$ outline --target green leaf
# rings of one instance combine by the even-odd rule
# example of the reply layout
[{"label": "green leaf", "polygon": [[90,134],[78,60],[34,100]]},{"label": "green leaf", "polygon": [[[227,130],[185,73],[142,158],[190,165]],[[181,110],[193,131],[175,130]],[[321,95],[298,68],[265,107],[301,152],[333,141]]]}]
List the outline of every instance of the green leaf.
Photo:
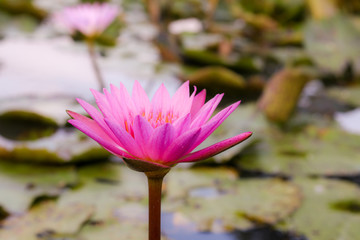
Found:
[{"label": "green leaf", "polygon": [[79,178],[81,185],[77,188],[64,193],[59,200],[59,206],[67,205],[71,203],[85,203],[94,207],[94,213],[92,219],[99,220],[111,219],[114,215],[118,208],[122,207],[127,202],[143,202],[147,195],[147,181],[144,175],[133,171],[127,168],[124,164],[97,164],[84,167],[79,169]]},{"label": "green leaf", "polygon": [[[164,202],[168,210],[175,212],[175,216],[186,220],[182,222],[195,224],[200,231],[212,231],[214,227],[224,230],[240,229],[244,230],[256,227],[256,223],[260,223],[273,224],[286,217],[294,211],[300,204],[301,200],[300,193],[297,187],[290,183],[275,179],[247,180],[229,180],[219,184],[214,177],[200,171],[195,171],[189,170],[181,183],[194,179],[188,175],[193,175],[197,178],[204,179],[201,187],[194,187],[188,191],[185,197],[177,202],[172,199],[168,200],[167,197]],[[171,181],[171,175],[169,175],[169,181]],[[218,177],[222,174],[220,170]],[[207,184],[204,184],[207,177]]]},{"label": "green leaf", "polygon": [[243,169],[254,171],[261,171],[273,174],[283,174],[291,176],[316,175],[336,176],[354,175],[360,173],[360,162],[359,157],[360,151],[358,147],[360,136],[349,134],[330,126],[324,127],[309,126],[298,133],[285,133],[274,129],[263,136],[263,140],[258,143],[251,148],[248,148],[238,160],[237,163]]},{"label": "green leaf", "polygon": [[353,25],[346,16],[339,15],[334,17],[321,20],[311,20],[306,24],[305,31],[305,37],[304,41],[307,52],[319,66],[327,70],[337,73],[343,71],[346,65],[351,62],[358,61],[360,57],[360,50],[358,47],[358,43],[360,40],[360,33]]},{"label": "green leaf", "polygon": [[75,184],[77,180],[75,170],[71,167],[66,167],[44,166],[22,164],[8,163],[0,162],[0,187],[1,191],[0,198],[0,204],[8,213],[21,213],[26,211],[31,205],[35,198],[43,195],[52,196],[57,196],[61,194],[66,186]]},{"label": "green leaf", "polygon": [[360,231],[359,227],[360,217],[360,189],[354,184],[345,181],[324,179],[296,179],[295,182],[302,190],[304,196],[304,200],[301,208],[297,211],[280,226],[284,229],[294,231],[305,235],[308,239],[315,240],[356,240],[360,239]]},{"label": "green leaf", "polygon": [[39,240],[38,235],[40,235],[49,232],[68,234],[75,234],[81,226],[92,214],[92,207],[81,203],[65,205],[61,207],[57,206],[54,202],[49,201],[38,205],[33,208],[28,212],[19,216],[11,216],[2,223],[2,227],[0,230],[0,240]]}]

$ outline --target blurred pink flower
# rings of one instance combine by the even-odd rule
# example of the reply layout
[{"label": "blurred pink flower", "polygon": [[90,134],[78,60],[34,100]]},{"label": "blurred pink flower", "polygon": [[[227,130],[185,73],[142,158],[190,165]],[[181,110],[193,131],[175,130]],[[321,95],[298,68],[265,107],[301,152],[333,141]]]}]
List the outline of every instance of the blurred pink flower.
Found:
[{"label": "blurred pink flower", "polygon": [[84,35],[89,38],[95,37],[101,34],[112,22],[118,16],[119,12],[119,8],[115,6],[104,3],[92,3],[94,4],[87,3],[71,6],[73,7],[68,7],[54,15],[54,19],[55,23],[64,28],[72,34],[77,31],[81,32]]},{"label": "blurred pink flower", "polygon": [[223,97],[223,94],[219,94],[205,103],[206,94],[205,89],[196,95],[196,89],[189,97],[189,82],[184,83],[171,98],[164,84],[160,86],[151,101],[139,83],[135,82],[131,97],[123,85],[120,85],[120,89],[111,84],[111,93],[104,88],[104,94],[91,90],[101,112],[85,101],[77,99],[80,104],[92,118],[92,119],[71,111],[67,113],[73,118],[68,122],[92,138],[113,154],[123,158],[142,162],[164,168],[168,168],[180,162],[190,162],[202,160],[217,154],[243,141],[252,135],[250,131],[222,141],[199,151],[191,152],[201,143],[236,109],[240,102],[234,103],[221,111],[211,118],[211,116]]}]

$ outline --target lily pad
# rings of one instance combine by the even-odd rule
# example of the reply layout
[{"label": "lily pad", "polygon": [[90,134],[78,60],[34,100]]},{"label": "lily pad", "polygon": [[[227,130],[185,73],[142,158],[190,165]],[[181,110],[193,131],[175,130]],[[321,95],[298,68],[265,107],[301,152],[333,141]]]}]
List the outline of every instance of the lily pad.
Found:
[{"label": "lily pad", "polygon": [[302,190],[304,197],[303,205],[289,218],[281,225],[283,229],[294,231],[306,235],[308,239],[317,240],[356,240],[360,239],[360,231],[358,223],[360,222],[360,189],[355,185],[346,181],[323,179],[296,179],[295,182]]},{"label": "lily pad", "polygon": [[147,239],[147,233],[148,229],[146,223],[131,223],[127,222],[121,223],[113,221],[115,222],[102,223],[97,225],[87,225],[82,229],[77,238],[77,240],[96,240],[103,239],[112,240],[125,239],[134,240]]},{"label": "lily pad", "polygon": [[[194,178],[199,179],[203,178],[203,183],[201,187],[193,185],[184,198],[178,202],[173,199],[165,199],[164,203],[168,210],[175,212],[175,216],[183,218],[185,223],[191,223],[196,224],[197,228],[202,231],[212,231],[215,225],[217,229],[228,230],[239,229],[244,230],[253,228],[259,223],[273,224],[284,218],[294,211],[301,204],[301,196],[297,187],[290,183],[275,179],[234,180],[223,180],[222,184],[218,184],[214,177],[200,171],[195,172],[189,169],[187,174],[183,176],[183,181],[175,180],[182,183]],[[206,189],[212,189],[211,193],[204,191]],[[222,175],[219,171],[218,176]],[[206,184],[205,178],[208,179]],[[170,174],[169,179],[172,179]]]},{"label": "lily pad", "polygon": [[49,201],[40,204],[31,209],[29,212],[19,216],[12,216],[8,218],[2,223],[2,227],[0,230],[0,238],[3,240],[38,240],[40,235],[49,232],[68,234],[73,234],[77,232],[81,226],[92,214],[92,207],[85,204],[71,204],[61,207],[57,206],[55,202]]},{"label": "lily pad", "polygon": [[243,156],[238,159],[238,165],[244,169],[254,171],[261,171],[273,174],[282,174],[292,176],[307,175],[346,176],[360,174],[360,164],[358,143],[360,139],[360,136],[347,133],[330,126],[323,127],[309,126],[298,133],[285,133],[278,130],[273,130],[266,135],[263,139],[251,148],[244,152]]},{"label": "lily pad", "polygon": [[1,149],[0,152],[1,160],[6,160],[14,162],[51,163],[63,163],[87,161],[106,159],[111,155],[96,143],[96,142],[75,130],[69,129],[70,130],[60,129],[50,137],[40,139],[35,141],[14,141],[0,137],[0,145]]},{"label": "lily pad", "polygon": [[310,20],[305,27],[304,41],[307,52],[320,67],[335,73],[340,73],[345,69],[346,64],[358,61],[360,57],[360,51],[358,47],[358,43],[360,39],[360,32],[355,28],[350,20],[345,16],[340,15],[320,20]]},{"label": "lily pad", "polygon": [[78,173],[79,177],[80,185],[78,188],[69,190],[63,194],[59,200],[59,205],[61,206],[76,203],[78,204],[85,203],[94,207],[94,213],[91,219],[98,220],[102,220],[114,218],[118,209],[122,207],[127,202],[143,202],[147,195],[147,181],[143,174],[134,172],[122,164],[97,164],[88,166],[81,168]]},{"label": "lily pad", "polygon": [[331,87],[327,92],[329,95],[330,96],[335,98],[339,100],[355,106],[360,106],[360,87],[349,87],[345,88],[337,87]]},{"label": "lily pad", "polygon": [[[125,239],[134,240],[147,239],[148,231],[147,222],[124,222],[110,221],[108,222],[99,224],[91,225],[86,225],[77,236],[76,240],[96,240],[103,239],[112,240]],[[161,240],[170,240],[162,235]]]},{"label": "lily pad", "polygon": [[11,116],[23,119],[23,121],[31,121],[29,120],[43,122],[49,125],[56,125],[61,126],[65,125],[69,117],[65,110],[67,109],[71,109],[78,112],[84,112],[81,107],[75,100],[75,98],[69,97],[46,97],[40,98],[28,97],[24,97],[13,99],[7,99],[7,101],[0,101],[0,116],[6,115],[5,116],[11,117]]},{"label": "lily pad", "polygon": [[[217,229],[228,230],[238,229],[247,230],[256,227],[258,223],[274,224],[286,217],[299,207],[301,200],[301,195],[297,187],[290,183],[275,179],[249,180],[242,180],[232,181],[227,184],[223,184],[217,188],[217,194],[213,194],[209,196],[202,196],[189,194],[184,203],[174,209],[176,215],[181,215],[183,219],[196,224],[197,228],[202,231],[212,231],[215,225]],[[211,179],[209,179],[209,184],[211,187]]]},{"label": "lily pad", "polygon": [[62,193],[67,185],[73,185],[77,182],[76,174],[73,167],[66,167],[44,166],[10,163],[0,162],[0,187],[1,191],[0,198],[0,204],[4,210],[10,213],[23,213],[30,207],[35,198],[43,195],[52,196],[57,196]]},{"label": "lily pad", "polygon": [[213,96],[219,92],[219,88],[224,94],[225,92],[225,97],[239,99],[239,91],[244,90],[247,84],[244,78],[240,75],[226,68],[222,67],[207,67],[201,69],[197,71],[193,74],[187,77],[191,84],[195,85],[201,89],[206,88],[208,96]]},{"label": "lily pad", "polygon": [[233,181],[237,179],[237,173],[233,169],[225,168],[195,168],[190,170],[188,169],[175,169],[170,172],[165,179],[165,186],[166,198],[170,201],[178,199],[184,198],[188,195],[190,190],[194,188],[207,187],[216,187],[221,186],[223,182]]}]

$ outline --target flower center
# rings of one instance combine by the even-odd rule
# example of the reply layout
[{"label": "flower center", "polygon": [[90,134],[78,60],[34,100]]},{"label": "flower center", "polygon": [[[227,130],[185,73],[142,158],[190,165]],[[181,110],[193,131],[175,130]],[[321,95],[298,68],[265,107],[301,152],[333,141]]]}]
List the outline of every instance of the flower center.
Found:
[{"label": "flower center", "polygon": [[177,118],[178,120],[178,116],[174,115],[173,112],[169,112],[165,114],[160,111],[156,113],[150,112],[146,117],[144,112],[142,115],[142,116],[146,118],[151,125],[155,128],[165,124],[168,123],[173,123]]}]

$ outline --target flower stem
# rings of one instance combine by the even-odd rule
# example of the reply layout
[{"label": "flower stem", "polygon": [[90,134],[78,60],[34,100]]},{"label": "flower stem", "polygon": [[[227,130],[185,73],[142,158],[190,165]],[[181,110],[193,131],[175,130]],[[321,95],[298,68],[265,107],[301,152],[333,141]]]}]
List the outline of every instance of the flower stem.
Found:
[{"label": "flower stem", "polygon": [[94,69],[95,75],[99,85],[100,91],[105,87],[104,81],[97,61],[96,59],[95,46],[95,45],[93,40],[88,40],[86,41],[89,55],[93,69]]},{"label": "flower stem", "polygon": [[157,174],[153,174],[153,172],[145,173],[148,179],[149,202],[149,217],[148,221],[149,225],[149,232],[148,239],[151,240],[160,240],[161,238],[161,201],[162,185],[163,179],[167,172],[167,170],[165,173]]}]

